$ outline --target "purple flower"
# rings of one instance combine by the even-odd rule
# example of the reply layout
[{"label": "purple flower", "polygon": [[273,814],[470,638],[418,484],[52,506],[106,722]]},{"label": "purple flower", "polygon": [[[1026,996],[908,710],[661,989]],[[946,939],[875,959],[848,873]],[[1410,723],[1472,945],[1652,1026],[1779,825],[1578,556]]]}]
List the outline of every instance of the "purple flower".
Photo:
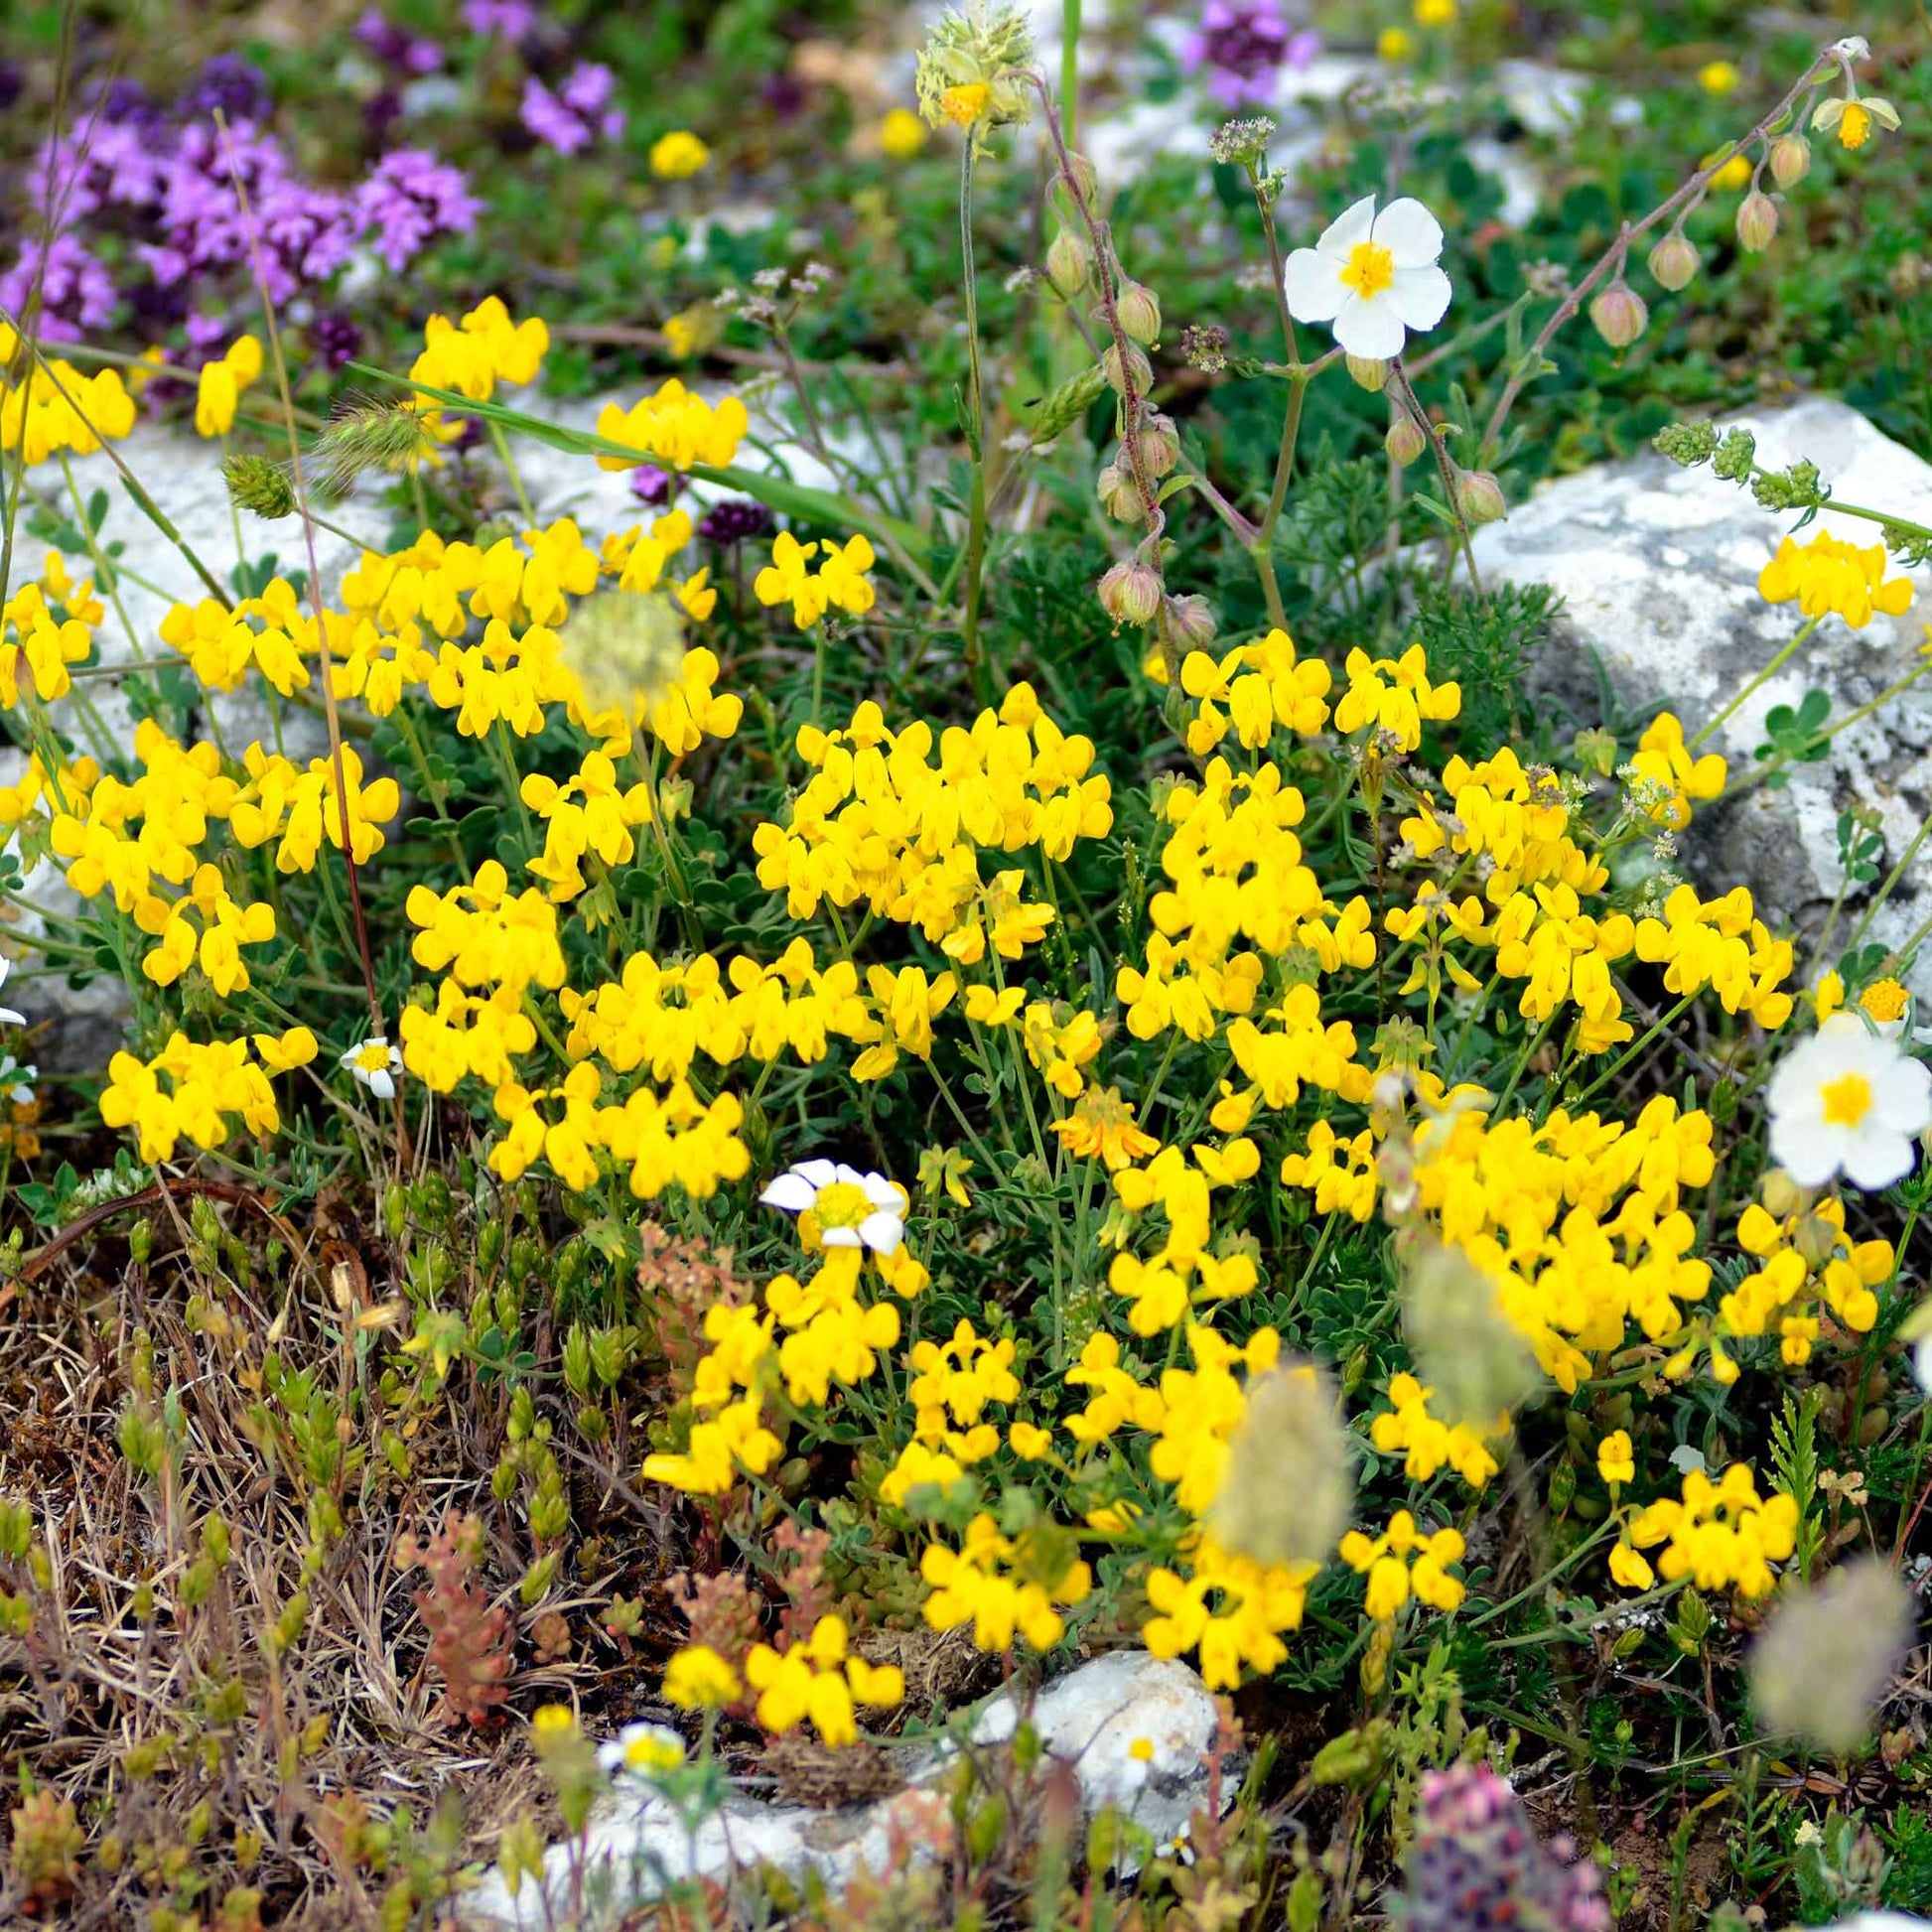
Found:
[{"label": "purple flower", "polygon": [[698,534],[707,541],[722,547],[771,534],[775,526],[771,511],[761,503],[750,498],[725,498],[713,505],[700,522]]},{"label": "purple flower", "polygon": [[28,175],[27,198],[34,210],[51,210],[56,227],[70,228],[105,207],[149,208],[160,199],[167,156],[157,144],[151,124],[139,119],[111,120],[104,118],[44,143]]},{"label": "purple flower", "polygon": [[621,132],[625,119],[621,109],[605,107],[615,86],[615,77],[609,69],[599,64],[580,63],[565,80],[560,97],[534,76],[526,78],[520,110],[521,125],[536,139],[563,156],[574,155],[590,145],[595,138],[615,139]]},{"label": "purple flower", "polygon": [[481,35],[500,33],[513,42],[521,40],[535,24],[535,10],[526,0],[467,0],[462,12],[465,25],[474,33]]},{"label": "purple flower", "polygon": [[362,345],[362,331],[347,315],[339,310],[320,310],[309,325],[306,332],[309,345],[326,368],[333,372],[341,369],[357,356]]},{"label": "purple flower", "polygon": [[669,502],[675,490],[676,481],[672,474],[652,464],[643,464],[632,470],[629,481],[630,490],[640,503],[648,507],[662,507]]},{"label": "purple flower", "polygon": [[57,234],[49,242],[28,241],[13,268],[0,278],[0,306],[18,317],[30,302],[38,276],[41,293],[39,333],[49,341],[74,341],[111,320],[118,302],[117,291],[105,268],[70,234]]},{"label": "purple flower", "polygon": [[1198,28],[1189,35],[1182,49],[1182,64],[1191,71],[1205,70],[1209,89],[1221,106],[1230,109],[1270,100],[1277,74],[1283,67],[1305,68],[1316,52],[1317,38],[1311,31],[1293,31],[1277,0],[1204,0]]},{"label": "purple flower", "polygon": [[204,67],[197,82],[180,104],[186,119],[212,119],[217,109],[230,126],[265,121],[272,107],[272,96],[265,78],[257,68],[233,55],[220,55],[209,60]]},{"label": "purple flower", "polygon": [[24,88],[24,75],[18,64],[10,60],[0,60],[0,112],[9,109],[17,103]]},{"label": "purple flower", "polygon": [[443,50],[435,41],[414,36],[390,21],[374,6],[364,13],[353,31],[353,37],[376,61],[414,75],[434,72],[443,63]]},{"label": "purple flower", "polygon": [[469,194],[465,175],[424,150],[397,149],[382,157],[351,198],[357,226],[369,232],[376,251],[391,272],[398,272],[438,234],[471,232],[483,205]]}]

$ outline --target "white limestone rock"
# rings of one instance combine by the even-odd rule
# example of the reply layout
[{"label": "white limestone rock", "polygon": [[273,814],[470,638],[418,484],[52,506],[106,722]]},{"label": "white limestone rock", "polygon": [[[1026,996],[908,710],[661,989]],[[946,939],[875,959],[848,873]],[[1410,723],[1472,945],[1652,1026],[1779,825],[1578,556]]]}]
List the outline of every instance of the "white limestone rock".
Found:
[{"label": "white limestone rock", "polygon": [[[1746,488],[1651,453],[1554,482],[1474,539],[1484,583],[1550,584],[1564,599],[1558,641],[1540,671],[1547,685],[1591,706],[1598,664],[1626,705],[1667,705],[1692,728],[1718,713],[1795,631],[1797,606],[1767,606],[1755,591],[1758,573],[1796,519],[1759,509]],[[1917,686],[1836,737],[1824,762],[1793,767],[1786,789],[1744,785],[1771,707],[1798,704],[1810,687],[1827,690],[1841,719],[1907,674],[1926,635],[1928,572],[1915,572],[1916,604],[1897,620],[1880,616],[1859,632],[1829,618],[1797,657],[1744,704],[1712,744],[1728,759],[1735,797],[1702,813],[1685,850],[1688,865],[1707,892],[1748,885],[1768,921],[1814,932],[1842,883],[1836,821],[1853,804],[1875,809],[1886,841],[1879,877],[1898,862],[1932,806],[1932,682]],[[1807,457],[1846,499],[1932,523],[1932,468],[1842,402],[1815,398],[1735,419],[1757,436],[1758,462],[1773,470]],[[1932,912],[1932,854],[1922,854],[1870,923],[1867,940],[1894,947]],[[1818,524],[1863,546],[1877,540],[1874,524],[1830,512]],[[1912,984],[1921,999],[1932,998],[1932,948],[1923,952]],[[1863,888],[1847,897],[1856,916]]]},{"label": "white limestone rock", "polygon": [[[723,1878],[734,1870],[771,1865],[796,1881],[811,1871],[835,1890],[863,1870],[883,1874],[910,1844],[932,1844],[948,1831],[948,1800],[933,1781],[951,1753],[924,1752],[904,1789],[881,1800],[832,1811],[767,1804],[738,1793],[693,1833],[663,1800],[631,1782],[593,1819],[578,1861],[586,1905],[581,1927],[617,1926],[630,1908],[689,1877]],[[1214,1701],[1191,1667],[1125,1650],[1080,1666],[1040,1693],[1031,1717],[1045,1751],[1071,1766],[1085,1815],[1111,1807],[1147,1830],[1161,1847],[1179,1839],[1208,1797],[1208,1755],[1217,1724]],[[572,1890],[572,1847],[556,1846],[547,1854],[543,1886],[527,1879],[514,1898],[494,1870],[464,1902],[463,1921],[478,1932],[531,1932],[565,1923]],[[1020,1718],[1016,1704],[1003,1692],[981,1711],[970,1733],[975,1743],[994,1744],[1012,1737]],[[1223,1777],[1222,1809],[1232,1802],[1236,1779]]]}]

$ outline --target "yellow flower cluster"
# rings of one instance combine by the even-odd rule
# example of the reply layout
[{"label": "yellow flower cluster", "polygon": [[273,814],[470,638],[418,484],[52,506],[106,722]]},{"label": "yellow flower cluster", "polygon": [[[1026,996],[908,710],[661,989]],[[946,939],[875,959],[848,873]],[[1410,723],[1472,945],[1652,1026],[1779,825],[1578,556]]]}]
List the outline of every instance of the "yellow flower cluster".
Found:
[{"label": "yellow flower cluster", "polygon": [[279,1130],[280,1118],[269,1077],[306,1064],[315,1058],[319,1045],[310,1030],[296,1026],[280,1035],[254,1035],[252,1059],[249,1039],[196,1043],[177,1031],[160,1053],[145,1062],[125,1050],[114,1054],[100,1102],[101,1120],[111,1128],[132,1127],[137,1137],[140,1159],[149,1164],[173,1159],[179,1139],[187,1138],[206,1150],[224,1145],[236,1119],[247,1132],[263,1138]]},{"label": "yellow flower cluster", "polygon": [[757,1716],[761,1726],[778,1735],[809,1720],[827,1746],[847,1745],[857,1740],[855,1707],[892,1708],[904,1700],[903,1678],[897,1666],[874,1666],[849,1651],[847,1626],[837,1615],[820,1616],[808,1640],[780,1652],[761,1642],[753,1648],[745,1663],[746,1682],[758,1693]]},{"label": "yellow flower cluster", "polygon": [[1300,1627],[1305,1611],[1308,1585],[1315,1566],[1265,1566],[1244,1555],[1226,1551],[1202,1533],[1189,1542],[1186,1552],[1187,1576],[1162,1565],[1149,1574],[1146,1588],[1154,1614],[1143,1626],[1143,1639],[1153,1655],[1172,1658],[1195,1651],[1203,1681],[1211,1691],[1238,1689],[1244,1667],[1266,1674],[1285,1663],[1288,1653],[1280,1633]]},{"label": "yellow flower cluster", "polygon": [[1450,721],[1460,714],[1460,689],[1454,681],[1436,685],[1429,677],[1423,645],[1413,644],[1399,659],[1372,659],[1360,649],[1350,650],[1343,667],[1348,687],[1335,706],[1333,720],[1336,730],[1349,735],[1365,726],[1387,736],[1394,749],[1406,755],[1420,747],[1425,722]]},{"label": "yellow flower cluster", "polygon": [[832,608],[860,617],[872,609],[876,596],[868,573],[878,560],[871,544],[863,534],[854,535],[844,546],[814,541],[801,545],[787,530],[775,536],[771,562],[759,571],[753,592],[763,607],[791,604],[794,622],[802,629],[816,624]]},{"label": "yellow flower cluster", "polygon": [[[1482,1489],[1500,1467],[1484,1437],[1463,1424],[1449,1425],[1430,1415],[1427,1404],[1432,1391],[1411,1374],[1401,1372],[1391,1379],[1388,1392],[1391,1409],[1373,1418],[1370,1434],[1375,1447],[1386,1453],[1405,1452],[1404,1471],[1413,1481],[1430,1481],[1446,1463],[1472,1489]],[[1505,1415],[1488,1434],[1490,1439],[1507,1434],[1509,1420]]]},{"label": "yellow flower cluster", "polygon": [[244,333],[220,355],[204,364],[199,372],[195,427],[198,433],[207,438],[224,437],[233,425],[241,393],[260,376],[264,360],[262,345],[258,339]]},{"label": "yellow flower cluster", "polygon": [[[1707,1591],[1729,1587],[1748,1599],[1767,1594],[1776,1579],[1769,1565],[1792,1557],[1800,1511],[1793,1497],[1779,1492],[1760,1500],[1748,1464],[1731,1464],[1716,1484],[1700,1469],[1684,1476],[1681,1500],[1661,1498],[1628,1520],[1608,1562],[1612,1577],[1627,1589],[1649,1589],[1659,1574],[1666,1584],[1686,1580]],[[1639,1552],[1666,1544],[1654,1568]]]},{"label": "yellow flower cluster", "polygon": [[1887,556],[1883,544],[1861,547],[1820,530],[1807,544],[1787,535],[1759,575],[1758,592],[1770,604],[1797,602],[1805,618],[1816,620],[1835,613],[1855,629],[1867,626],[1874,615],[1900,616],[1910,607],[1914,594],[1910,580],[1902,576],[1886,580]]},{"label": "yellow flower cluster", "polygon": [[547,326],[539,317],[515,323],[501,299],[492,294],[454,325],[444,315],[432,314],[425,325],[425,345],[409,371],[412,380],[478,400],[489,400],[499,382],[520,386],[535,380],[550,342]]},{"label": "yellow flower cluster", "polygon": [[630,453],[623,457],[598,456],[599,468],[622,473],[647,460],[681,472],[698,465],[720,470],[732,464],[749,426],[749,414],[741,398],[729,395],[714,406],[688,390],[674,377],[626,411],[615,403],[606,404],[597,421],[597,436],[625,447]]},{"label": "yellow flower cluster", "polygon": [[1079,1604],[1092,1589],[1091,1572],[1085,1562],[1068,1556],[1061,1538],[1035,1531],[1018,1540],[1003,1536],[993,1518],[982,1512],[970,1521],[959,1551],[938,1543],[927,1547],[920,1558],[920,1576],[933,1587],[922,1608],[926,1623],[943,1632],[970,1622],[978,1649],[998,1653],[1009,1650],[1017,1633],[1037,1651],[1049,1648],[1065,1633],[1060,1609]]},{"label": "yellow flower cluster", "polygon": [[1444,1611],[1456,1609],[1464,1595],[1464,1585],[1449,1573],[1448,1566],[1462,1559],[1465,1539],[1454,1528],[1445,1528],[1428,1535],[1420,1530],[1409,1510],[1395,1512],[1386,1530],[1373,1540],[1361,1531],[1350,1531],[1342,1538],[1338,1553],[1342,1561],[1368,1578],[1365,1606],[1368,1617],[1379,1620],[1391,1617],[1411,1598]]},{"label": "yellow flower cluster", "polygon": [[0,608],[0,705],[10,710],[19,705],[24,672],[34,694],[43,704],[61,699],[71,689],[70,667],[85,662],[91,653],[94,630],[104,614],[90,579],[73,583],[60,554],[49,551],[40,581],[24,583]]},{"label": "yellow flower cluster", "polygon": [[923,721],[894,733],[871,701],[860,706],[845,731],[800,730],[796,750],[814,773],[792,800],[786,825],[764,822],[754,836],[760,884],[785,893],[792,917],[810,918],[825,900],[842,909],[863,898],[882,916],[914,926],[962,965],[978,964],[989,946],[1009,960],[1042,937],[1053,908],[1025,900],[1023,873],[1001,873],[989,886],[980,878],[979,849],[1010,853],[1037,846],[1048,859],[1065,861],[1078,839],[1105,837],[1113,822],[1110,781],[1090,772],[1095,749],[1087,738],[1062,734],[1041,709],[1030,684],[1010,690],[997,713],[983,710],[970,730],[949,727],[937,740]]},{"label": "yellow flower cluster", "polygon": [[[1181,688],[1197,707],[1185,733],[1188,748],[1199,758],[1215,750],[1232,731],[1242,748],[1252,751],[1266,750],[1277,728],[1305,738],[1317,734],[1328,722],[1332,674],[1322,659],[1301,659],[1288,632],[1275,628],[1260,639],[1217,656],[1203,650],[1190,651],[1181,664]],[[1157,648],[1143,666],[1156,683],[1167,683],[1166,663]]]},{"label": "yellow flower cluster", "polygon": [[1811,1206],[1778,1218],[1757,1202],[1746,1206],[1736,1225],[1736,1245],[1760,1264],[1719,1303],[1725,1333],[1739,1336],[1778,1333],[1783,1361],[1794,1366],[1807,1362],[1820,1332],[1817,1305],[1823,1303],[1846,1328],[1861,1334],[1869,1332],[1877,1317],[1878,1302],[1873,1290],[1890,1280],[1894,1266],[1894,1247],[1880,1238],[1855,1244],[1846,1236],[1844,1203],[1828,1194]]},{"label": "yellow flower cluster", "polygon": [[[63,451],[84,456],[98,450],[103,442],[127,437],[135,425],[136,407],[117,370],[105,367],[90,377],[62,358],[37,355],[25,380],[17,384],[0,381],[0,451],[19,451],[30,468]],[[0,322],[0,368],[12,367],[20,350],[20,338],[10,326]]]}]

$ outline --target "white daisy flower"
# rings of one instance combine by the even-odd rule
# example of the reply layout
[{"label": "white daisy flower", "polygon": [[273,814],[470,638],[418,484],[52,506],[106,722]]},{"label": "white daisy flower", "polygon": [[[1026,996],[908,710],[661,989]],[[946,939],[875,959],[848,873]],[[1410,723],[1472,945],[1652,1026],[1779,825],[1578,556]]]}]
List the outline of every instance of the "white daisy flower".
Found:
[{"label": "white daisy flower", "polygon": [[377,1098],[386,1101],[396,1092],[395,1079],[404,1070],[401,1054],[382,1035],[367,1038],[342,1055],[340,1063]]},{"label": "white daisy flower", "polygon": [[38,1067],[33,1064],[21,1065],[10,1053],[0,1054],[0,1094],[17,1105],[26,1105],[35,1099],[34,1083],[38,1078]]},{"label": "white daisy flower", "polygon": [[1858,1014],[1834,1013],[1780,1064],[1768,1087],[1770,1157],[1802,1186],[1821,1186],[1842,1170],[1854,1185],[1870,1192],[1902,1178],[1914,1166],[1914,1138],[1932,1123],[1932,1070],[1906,1053],[1898,1042],[1871,1030]]},{"label": "white daisy flower", "polygon": [[[10,1008],[0,1008],[0,1024],[19,1026],[24,1026],[28,1024],[24,1015]],[[0,956],[0,985],[4,985],[6,979],[11,969],[11,961]]]},{"label": "white daisy flower", "polygon": [[1335,340],[1349,355],[1387,359],[1402,353],[1407,332],[1431,331],[1442,319],[1450,302],[1452,287],[1438,263],[1445,237],[1439,221],[1413,198],[1399,198],[1377,214],[1373,194],[1357,202],[1321,234],[1314,247],[1294,250],[1285,267],[1284,286],[1289,309],[1297,321],[1331,324]]},{"label": "white daisy flower", "polygon": [[900,1246],[909,1198],[904,1189],[876,1173],[863,1173],[844,1165],[817,1159],[797,1165],[775,1178],[759,1195],[760,1202],[787,1212],[812,1215],[823,1247],[867,1247],[880,1254],[892,1254]]},{"label": "white daisy flower", "polygon": [[664,1725],[644,1723],[634,1723],[623,1727],[617,1739],[600,1744],[597,1755],[600,1766],[608,1773],[623,1772],[647,1778],[674,1768],[684,1761],[685,1742],[678,1732]]}]

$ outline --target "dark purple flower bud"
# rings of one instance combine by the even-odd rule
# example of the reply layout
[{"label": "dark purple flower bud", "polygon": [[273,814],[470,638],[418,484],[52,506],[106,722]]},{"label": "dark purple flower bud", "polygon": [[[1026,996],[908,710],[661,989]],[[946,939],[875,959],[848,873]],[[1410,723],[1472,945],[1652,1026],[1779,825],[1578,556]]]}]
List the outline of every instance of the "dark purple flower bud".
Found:
[{"label": "dark purple flower bud", "polygon": [[721,547],[744,541],[761,539],[773,533],[775,523],[771,511],[763,504],[752,498],[724,498],[708,510],[699,525],[699,536]]},{"label": "dark purple flower bud", "polygon": [[362,331],[346,314],[339,310],[322,310],[315,315],[306,332],[311,349],[327,369],[333,372],[341,369],[359,354],[362,345]]},{"label": "dark purple flower bud", "polygon": [[204,67],[197,81],[182,102],[182,112],[190,119],[211,119],[218,110],[231,127],[240,123],[258,123],[267,119],[272,107],[272,95],[261,70],[236,56],[222,55],[211,58]]}]

